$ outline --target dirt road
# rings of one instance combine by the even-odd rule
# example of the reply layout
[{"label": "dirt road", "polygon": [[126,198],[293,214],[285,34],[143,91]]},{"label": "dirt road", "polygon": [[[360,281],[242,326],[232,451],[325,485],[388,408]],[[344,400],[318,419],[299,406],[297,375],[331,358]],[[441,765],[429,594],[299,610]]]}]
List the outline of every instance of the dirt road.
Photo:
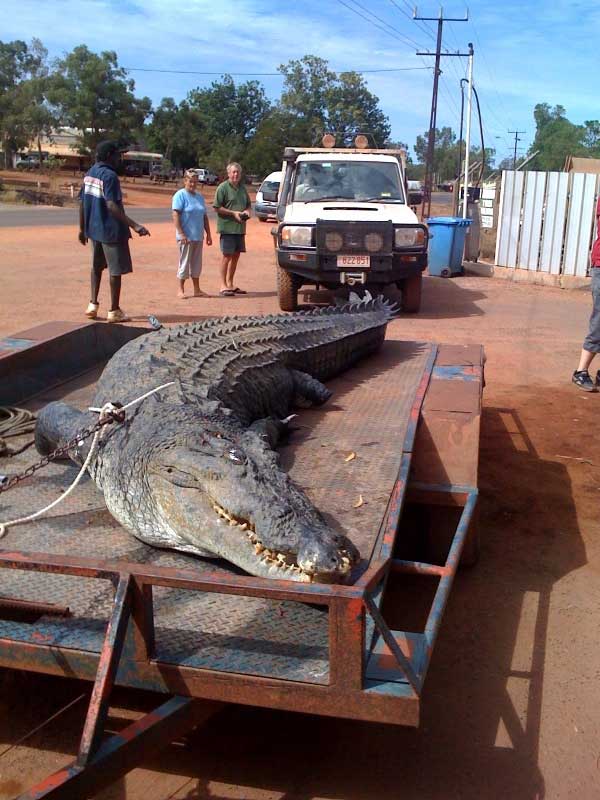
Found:
[{"label": "dirt road", "polygon": [[[453,590],[425,689],[422,726],[416,731],[235,707],[228,708],[184,743],[176,744],[98,796],[104,800],[194,799],[299,800],[338,798],[345,800],[533,800],[539,798],[592,800],[600,796],[600,624],[599,502],[600,498],[600,395],[583,394],[569,384],[591,306],[586,292],[561,290],[475,277],[450,279],[426,278],[422,313],[398,318],[388,327],[388,337],[486,345],[487,358],[480,464],[482,555],[478,567],[461,573]],[[211,315],[273,312],[277,308],[269,226],[253,220],[249,225],[248,252],[240,262],[238,283],[250,294],[231,298],[218,298],[218,247],[207,248],[202,285],[212,298],[177,300],[174,237],[170,224],[153,224],[150,239],[133,239],[134,274],[124,279],[123,306],[138,322],[151,312],[166,324]],[[1,230],[0,337],[13,334],[35,323],[53,319],[80,320],[88,300],[88,256],[70,227]],[[69,681],[4,673],[0,704],[0,798],[10,798],[70,760],[76,751],[85,710],[83,701],[6,755],[2,751],[83,690]],[[125,723],[126,711],[114,710],[111,724],[115,730]],[[101,313],[106,313],[107,287],[102,286]]]}]

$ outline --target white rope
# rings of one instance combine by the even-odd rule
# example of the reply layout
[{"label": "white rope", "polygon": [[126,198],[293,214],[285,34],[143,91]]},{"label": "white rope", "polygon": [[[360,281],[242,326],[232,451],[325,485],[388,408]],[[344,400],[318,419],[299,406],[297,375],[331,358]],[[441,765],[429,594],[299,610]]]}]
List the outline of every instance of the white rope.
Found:
[{"label": "white rope", "polygon": [[95,449],[101,430],[97,430],[94,435],[93,441],[85,461],[74,481],[66,491],[51,503],[44,508],[30,515],[5,522],[0,524],[0,539],[4,536],[10,527],[34,520],[45,514],[65,499],[72,492],[79,482],[88,467]]},{"label": "white rope", "polygon": [[[124,411],[153,394],[165,388],[175,384],[175,381],[170,381],[151,390],[147,392],[141,396],[131,401],[125,405],[114,409],[117,410]],[[98,413],[102,413],[103,409],[94,407],[89,407],[89,411]],[[111,404],[107,404],[102,408],[106,408],[106,406]]]},{"label": "white rope", "polygon": [[[90,463],[99,439],[103,434],[107,427],[103,427],[95,432],[90,449],[84,462],[78,474],[72,483],[66,491],[51,503],[44,508],[30,515],[5,522],[0,524],[0,538],[4,537],[10,527],[32,521],[44,515],[60,503],[69,496],[78,484],[85,473]],[[131,401],[122,407],[118,407],[109,402],[101,408],[89,407],[89,411],[95,412],[99,414],[99,421],[103,421],[105,417],[113,412],[121,412],[142,401],[152,394],[175,383],[172,381],[153,389],[141,396]]]}]

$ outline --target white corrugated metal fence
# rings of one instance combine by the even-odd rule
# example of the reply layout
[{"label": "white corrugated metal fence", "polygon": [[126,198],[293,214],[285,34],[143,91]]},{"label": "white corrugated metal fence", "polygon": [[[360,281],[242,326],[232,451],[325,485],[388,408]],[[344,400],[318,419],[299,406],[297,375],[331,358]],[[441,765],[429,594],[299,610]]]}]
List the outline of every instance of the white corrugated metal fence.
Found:
[{"label": "white corrugated metal fence", "polygon": [[595,209],[600,183],[600,175],[585,173],[504,171],[502,177],[495,261],[496,265],[550,273],[586,277],[588,270],[589,252],[595,231]]}]

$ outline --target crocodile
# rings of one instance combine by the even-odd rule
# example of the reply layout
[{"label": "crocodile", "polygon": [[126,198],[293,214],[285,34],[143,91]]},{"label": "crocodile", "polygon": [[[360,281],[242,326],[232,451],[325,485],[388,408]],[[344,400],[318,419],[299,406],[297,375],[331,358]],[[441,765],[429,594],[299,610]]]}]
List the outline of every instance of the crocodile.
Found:
[{"label": "crocodile", "polygon": [[[126,404],[157,386],[173,382],[128,410],[122,424],[106,425],[87,470],[103,493],[108,511],[133,535],[149,545],[177,550],[203,557],[225,559],[253,576],[304,582],[347,582],[361,554],[346,536],[332,528],[279,465],[276,446],[289,427],[292,408],[323,404],[332,394],[323,383],[379,348],[395,308],[382,298],[365,297],[340,305],[283,315],[213,318],[150,332],[127,343],[109,360],[97,384],[93,405],[101,406],[108,401]],[[68,442],[98,418],[61,402],[48,404],[38,415],[35,438],[38,451],[44,455]],[[70,458],[82,465],[91,447],[89,438],[69,451]]]}]

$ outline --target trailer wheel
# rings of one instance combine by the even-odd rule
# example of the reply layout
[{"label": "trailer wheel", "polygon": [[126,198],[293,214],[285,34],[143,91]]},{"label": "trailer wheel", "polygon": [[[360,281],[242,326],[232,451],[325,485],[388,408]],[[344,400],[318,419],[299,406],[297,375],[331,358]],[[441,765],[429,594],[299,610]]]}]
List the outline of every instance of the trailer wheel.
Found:
[{"label": "trailer wheel", "polygon": [[399,282],[399,287],[402,293],[402,310],[407,313],[415,313],[419,311],[421,306],[422,284],[422,273],[406,278]]},{"label": "trailer wheel", "polygon": [[277,285],[279,306],[282,311],[296,311],[298,307],[298,290],[301,285],[296,277],[292,274],[283,269],[277,263]]}]

